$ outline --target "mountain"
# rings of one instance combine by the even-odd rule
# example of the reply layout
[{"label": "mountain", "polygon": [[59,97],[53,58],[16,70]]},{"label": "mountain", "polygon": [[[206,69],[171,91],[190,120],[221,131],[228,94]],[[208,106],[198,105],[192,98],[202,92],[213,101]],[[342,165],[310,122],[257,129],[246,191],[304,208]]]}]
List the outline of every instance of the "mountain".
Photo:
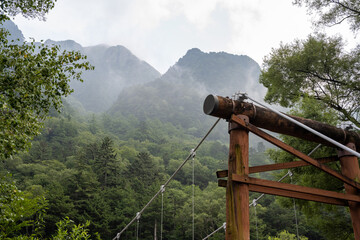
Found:
[{"label": "mountain", "polygon": [[215,52],[205,53],[196,48],[193,48],[188,51],[185,56],[179,59],[177,63],[167,71],[163,78],[169,80],[179,81],[180,79],[183,81],[188,81],[192,80],[203,86],[204,90],[208,93],[212,93],[224,95],[232,95],[236,91],[246,92],[254,94],[258,96],[263,96],[266,90],[258,83],[258,79],[260,72],[260,67],[254,60],[247,56],[243,55],[236,55],[223,52]]},{"label": "mountain", "polygon": [[[235,91],[245,91],[251,96],[255,98],[262,99],[265,93],[264,87],[258,81],[258,77],[260,73],[260,67],[255,61],[248,57],[219,52],[205,53],[198,49],[191,49],[174,65],[160,78],[145,84],[133,86],[122,91],[113,106],[109,109],[108,113],[113,116],[124,115],[122,116],[132,115],[139,119],[158,119],[164,122],[169,122],[183,128],[188,132],[198,137],[214,122],[213,118],[205,115],[202,109],[202,105],[205,98],[208,94],[215,94],[231,96]],[[220,132],[227,132],[220,128]]]},{"label": "mountain", "polygon": [[209,94],[232,95],[236,91],[246,92],[255,98],[262,99],[265,93],[265,88],[257,81],[260,73],[260,68],[258,64],[248,56],[230,54],[223,52],[215,52],[205,53],[198,49],[191,49],[174,65],[160,78],[142,85],[137,85],[122,92],[116,102],[109,111],[113,113],[120,112],[124,112],[124,109],[129,109],[137,102],[147,103],[143,111],[141,107],[136,108],[138,112],[134,115],[155,116],[160,109],[165,110],[169,107],[174,110],[174,108],[185,112],[192,112],[191,109],[201,110],[202,100],[199,104],[191,101],[192,98],[202,98]]},{"label": "mountain", "polygon": [[87,56],[87,60],[96,68],[92,71],[87,71],[83,73],[84,82],[73,81],[70,85],[74,90],[72,97],[80,102],[87,111],[98,112],[105,112],[115,101],[120,92],[125,88],[148,82],[160,77],[160,73],[146,62],[133,55],[128,49],[120,45],[114,46],[100,45],[88,47],[84,47],[72,40],[58,41],[47,40],[45,44],[50,45],[54,44],[59,45],[62,49],[70,51],[79,51]]},{"label": "mountain", "polygon": [[45,45],[56,45],[60,46],[61,49],[69,51],[79,51],[83,53],[84,53],[84,48],[78,43],[72,40],[56,41],[49,39],[45,41]]},{"label": "mountain", "polygon": [[[79,51],[87,56],[88,60],[96,69],[92,71],[87,71],[83,73],[84,82],[72,81],[70,84],[75,91],[67,101],[82,104],[85,110],[95,112],[104,112],[113,104],[122,90],[131,86],[148,82],[161,77],[160,73],[146,62],[133,55],[128,49],[120,45],[114,46],[101,45],[86,47],[81,46],[80,44],[72,40],[59,41],[48,40],[44,41],[46,45],[59,45],[62,50],[73,51]],[[25,39],[20,29],[10,20],[3,22],[2,26],[10,32],[8,39],[11,41],[23,43]],[[40,46],[41,42],[37,42],[36,45]]]}]

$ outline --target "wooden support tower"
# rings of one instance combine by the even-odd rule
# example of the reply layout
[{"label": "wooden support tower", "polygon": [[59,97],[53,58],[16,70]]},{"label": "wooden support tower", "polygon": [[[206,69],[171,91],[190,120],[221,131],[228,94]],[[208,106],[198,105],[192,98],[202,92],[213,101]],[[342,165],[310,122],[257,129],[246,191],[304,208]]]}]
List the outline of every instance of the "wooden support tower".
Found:
[{"label": "wooden support tower", "polygon": [[248,130],[232,121],[229,125],[230,143],[229,150],[228,173],[228,179],[226,187],[226,217],[227,221],[226,230],[226,239],[238,239],[245,240],[250,239],[249,208],[249,186],[246,184],[239,184],[233,180],[232,176],[236,175],[244,177],[248,176],[249,172],[249,143]]},{"label": "wooden support tower", "polygon": [[[360,175],[358,158],[352,155],[345,151],[339,151],[338,154],[340,158],[341,168],[342,174],[346,176],[355,181],[360,181]],[[360,239],[360,202],[354,201],[349,201],[349,207],[353,226],[355,239]],[[352,186],[348,184],[345,184],[345,190],[347,194],[351,194],[355,195],[360,196],[360,192],[359,189]],[[356,150],[354,143],[349,143],[346,145],[354,150]]]},{"label": "wooden support tower", "polygon": [[[204,103],[204,112],[209,115],[226,119],[229,123],[230,144],[229,149],[228,170],[217,172],[218,179],[227,177],[227,180],[219,179],[219,186],[226,187],[226,240],[233,240],[237,239],[244,240],[250,239],[249,214],[249,191],[307,200],[349,207],[353,226],[355,239],[360,240],[360,172],[358,158],[345,151],[338,151],[338,157],[333,156],[320,159],[313,159],[263,131],[258,128],[263,128],[274,132],[288,135],[330,146],[332,144],[309,132],[269,110],[254,105],[250,103],[212,95],[208,95]],[[341,193],[295,185],[254,178],[247,176],[251,173],[305,166],[311,165],[342,181],[345,186],[346,193]],[[249,168],[249,161],[248,154],[249,142],[248,135],[251,132],[280,148],[294,155],[302,161],[253,167]],[[357,133],[347,131],[319,122],[294,116],[290,116],[298,121],[338,142],[346,145],[354,150],[360,149],[360,137]],[[341,166],[341,173],[328,167],[323,163],[340,160]]]}]

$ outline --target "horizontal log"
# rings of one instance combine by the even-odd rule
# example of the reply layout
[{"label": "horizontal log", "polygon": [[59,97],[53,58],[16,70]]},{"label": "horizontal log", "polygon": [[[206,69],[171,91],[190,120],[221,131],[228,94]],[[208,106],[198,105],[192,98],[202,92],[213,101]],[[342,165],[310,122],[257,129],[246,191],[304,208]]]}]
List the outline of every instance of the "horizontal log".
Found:
[{"label": "horizontal log", "polygon": [[249,184],[267,187],[272,188],[287,190],[295,193],[296,192],[327,197],[337,199],[356,202],[360,202],[360,196],[351,194],[348,194],[330,191],[321,189],[302,186],[274,181],[266,180],[255,178],[242,176],[237,174],[233,174],[232,176],[232,180],[236,182]]},{"label": "horizontal log", "polygon": [[320,196],[312,194],[304,193],[294,192],[287,190],[271,188],[262,186],[254,185],[250,184],[249,187],[249,191],[268,194],[273,195],[291,198],[293,198],[310,201],[319,202],[333,205],[348,206],[348,202],[344,200],[340,199],[336,199],[323,196]]},{"label": "horizontal log", "polygon": [[[278,170],[294,168],[306,166],[307,166],[311,165],[307,162],[303,161],[295,161],[291,162],[281,163],[265,165],[257,166],[250,167],[249,170],[250,173],[255,173],[271,171]],[[334,157],[329,157],[325,158],[313,159],[315,160],[322,164],[330,162],[339,161],[338,157],[332,156]]]},{"label": "horizontal log", "polygon": [[[232,114],[239,115],[245,115],[249,117],[250,123],[260,128],[266,129],[278,133],[293,136],[309,141],[320,143],[329,146],[333,146],[333,145],[319,137],[286,119],[283,118],[271,110],[254,105],[254,104],[222,97],[220,96],[208,95],[204,102],[203,109],[205,114],[226,119],[231,119]],[[348,131],[323,123],[316,121],[295,116],[287,115],[290,117],[321,133],[338,142],[344,144],[351,142],[356,144],[356,149],[360,150],[360,137],[356,132]]]},{"label": "horizontal log", "polygon": [[[360,202],[360,196],[356,195],[340,193],[336,192],[319,189],[284,183],[248,177],[241,176],[233,173],[232,178],[233,182],[237,182],[240,184],[248,184],[250,191],[280,196],[293,198],[312,201],[325,203],[335,205],[348,206],[348,201],[355,202]],[[218,180],[218,185],[221,187],[226,187],[227,181],[222,179]]]},{"label": "horizontal log", "polygon": [[[220,170],[216,172],[217,178],[223,178],[228,177],[228,170]],[[250,171],[250,168],[249,169]]]},{"label": "horizontal log", "polygon": [[[264,172],[278,170],[294,168],[306,166],[310,166],[310,164],[304,161],[295,161],[291,162],[282,163],[274,164],[264,165],[249,167],[249,172],[250,174]],[[327,163],[337,161],[339,160],[339,158],[335,156],[331,156],[331,157],[320,158],[314,159],[317,161],[323,164],[323,163]],[[228,170],[221,170],[216,172],[217,176],[217,178],[223,178],[228,177]]]},{"label": "horizontal log", "polygon": [[227,185],[227,180],[221,179],[219,179],[218,182],[218,186],[221,187],[225,187],[226,189]]}]

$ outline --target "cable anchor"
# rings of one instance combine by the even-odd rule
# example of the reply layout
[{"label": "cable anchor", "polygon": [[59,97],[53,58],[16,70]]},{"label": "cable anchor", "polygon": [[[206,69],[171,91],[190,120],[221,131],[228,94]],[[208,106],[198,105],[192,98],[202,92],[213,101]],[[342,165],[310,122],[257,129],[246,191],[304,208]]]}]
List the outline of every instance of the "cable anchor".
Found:
[{"label": "cable anchor", "polygon": [[245,93],[238,91],[239,92],[235,92],[232,96],[232,99],[235,100],[242,101],[246,99],[248,99],[247,93]]},{"label": "cable anchor", "polygon": [[160,190],[161,193],[164,193],[165,191],[165,185],[161,185]]},{"label": "cable anchor", "polygon": [[196,153],[195,149],[191,149],[190,154],[190,158],[195,158],[196,154]]}]

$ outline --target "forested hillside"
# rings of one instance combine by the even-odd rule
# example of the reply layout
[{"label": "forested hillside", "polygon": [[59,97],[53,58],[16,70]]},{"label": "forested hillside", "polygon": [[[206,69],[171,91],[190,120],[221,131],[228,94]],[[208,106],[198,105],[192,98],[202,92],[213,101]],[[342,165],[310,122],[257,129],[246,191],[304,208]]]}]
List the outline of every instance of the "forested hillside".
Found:
[{"label": "forested hillside", "polygon": [[[179,166],[200,139],[180,126],[162,122],[156,119],[138,119],[133,116],[123,117],[111,117],[107,114],[80,116],[67,104],[61,115],[54,112],[52,118],[47,121],[41,135],[35,139],[29,152],[20,154],[4,161],[1,166],[2,172],[10,172],[18,187],[34,197],[44,196],[46,203],[42,214],[35,215],[42,227],[36,233],[43,238],[50,238],[57,230],[56,223],[67,217],[77,223],[84,223],[90,221],[91,234],[98,232],[103,239],[110,239],[116,235],[150,199],[159,188]],[[196,238],[204,237],[225,222],[225,189],[217,187],[215,171],[227,168],[227,145],[218,141],[206,141],[199,150],[195,159],[195,234]],[[166,239],[191,239],[191,188],[192,170],[190,162],[179,173],[167,188],[164,194],[164,230],[163,234]],[[268,196],[260,201],[257,207],[257,221],[259,239],[266,239],[284,230],[295,233],[294,213],[292,209],[283,209],[272,197]],[[159,232],[161,202],[158,198],[144,213],[141,218],[139,236],[143,239],[153,239],[155,223]],[[254,165],[268,163],[263,142],[250,149],[251,157],[250,162]],[[304,218],[300,216],[300,233],[312,239],[322,239],[317,231],[307,224]],[[31,225],[8,235],[34,233],[35,226]],[[124,239],[134,239],[134,225],[124,235]],[[251,215],[252,237],[256,237],[255,217]],[[213,239],[223,239],[223,233],[219,232]],[[262,177],[271,177],[269,174]]]},{"label": "forested hillside", "polygon": [[[304,92],[314,90],[314,95],[297,94],[302,85],[292,84],[293,79],[311,81],[313,76],[302,73],[320,62],[318,58],[309,58],[303,53],[289,57],[289,62],[282,53],[301,50],[301,44],[282,47],[265,60],[265,68],[261,71],[259,65],[248,56],[217,52],[206,53],[196,48],[190,49],[163,75],[122,46],[109,46],[103,45],[84,47],[72,40],[58,42],[49,40],[44,43],[24,43],[21,31],[11,21],[3,24],[19,41],[12,42],[4,31],[0,32],[3,62],[0,118],[2,139],[0,146],[8,151],[0,154],[0,239],[111,239],[130,222],[181,164],[217,119],[203,114],[202,105],[207,93],[230,96],[236,91],[246,92],[261,102],[267,90],[259,82],[259,78],[268,89],[266,100],[292,108],[292,114],[336,125],[348,116],[348,121],[352,118],[354,98],[344,102],[342,93],[352,90],[346,83],[339,95],[346,109],[331,109],[331,98],[316,99],[317,88],[306,86]],[[228,136],[226,120],[221,122],[196,152],[193,169],[191,160],[180,170],[163,194],[163,226],[161,218],[161,195],[148,207],[139,220],[133,224],[121,235],[121,239],[158,239],[162,228],[163,239],[192,239],[192,176],[194,171],[195,186],[194,203],[194,239],[202,239],[225,223],[225,189],[217,186],[216,171],[227,169],[228,159]],[[251,239],[273,240],[284,239],[353,239],[350,215],[346,208],[265,195],[250,210]],[[288,162],[298,160],[284,152],[271,147],[261,139],[250,136],[249,166]],[[285,178],[284,182],[316,187],[339,192],[344,192],[344,185],[311,167],[295,169],[291,178]],[[317,145],[281,135],[283,140],[306,154]],[[27,8],[9,12],[15,15],[20,12],[31,17],[44,14],[51,8],[53,2],[45,0],[51,7],[32,10]],[[251,175],[276,181],[288,171],[276,171]],[[323,157],[335,154],[335,149],[320,147],[312,157]],[[317,40],[324,44],[324,37],[309,38],[309,42],[318,46]],[[293,66],[305,68],[299,75],[292,75]],[[214,235],[211,239],[225,239],[223,230]],[[249,204],[261,194],[251,192]],[[336,170],[341,166],[336,162],[328,164]],[[304,52],[312,55],[312,46]],[[327,69],[327,59],[320,65]],[[84,72],[82,79],[78,73],[87,70],[93,70]],[[71,86],[75,90],[69,97]],[[287,92],[289,84],[292,90]]]}]

